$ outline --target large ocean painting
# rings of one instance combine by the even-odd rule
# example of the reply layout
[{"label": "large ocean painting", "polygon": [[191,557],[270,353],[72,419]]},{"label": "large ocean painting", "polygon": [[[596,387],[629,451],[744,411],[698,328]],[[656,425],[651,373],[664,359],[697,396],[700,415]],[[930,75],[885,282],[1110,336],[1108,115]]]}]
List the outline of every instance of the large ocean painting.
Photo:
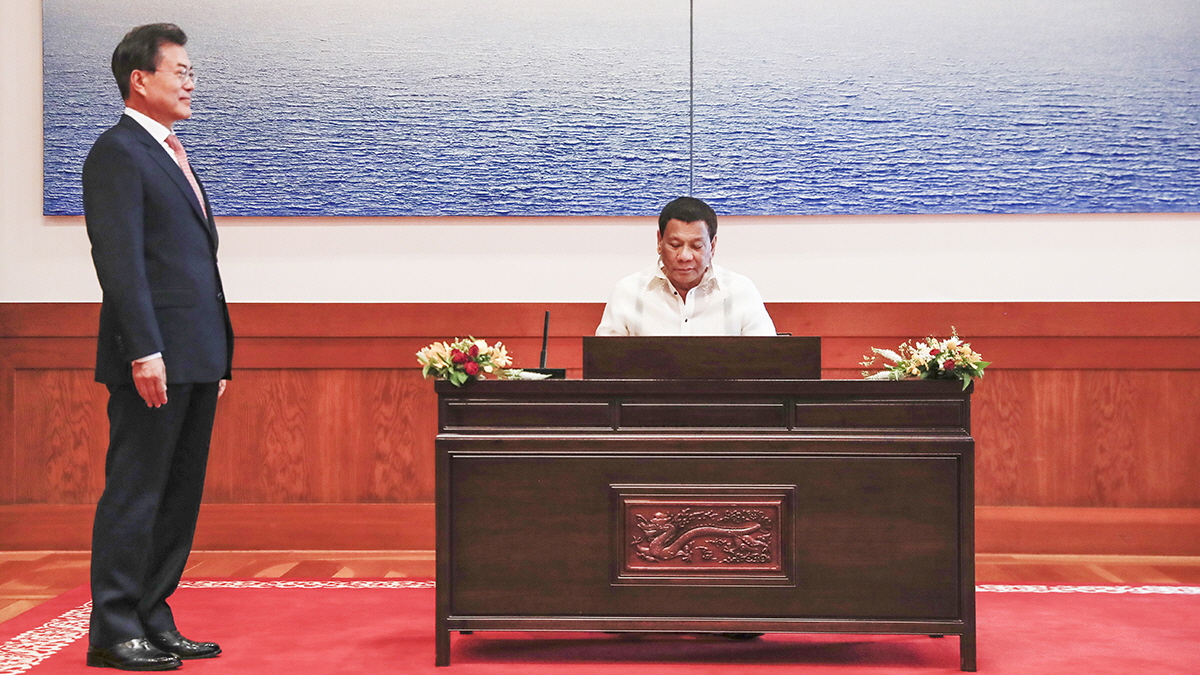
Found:
[{"label": "large ocean painting", "polygon": [[680,193],[706,198],[721,214],[820,214],[1200,212],[1200,3],[1193,0],[590,0],[195,0],[167,10],[144,0],[44,0],[44,211],[48,216],[81,214],[80,168],[93,139],[118,118],[122,105],[107,64],[113,48],[129,27],[167,20],[184,27],[199,80],[191,119],[175,125],[221,216],[542,216],[647,215]]}]

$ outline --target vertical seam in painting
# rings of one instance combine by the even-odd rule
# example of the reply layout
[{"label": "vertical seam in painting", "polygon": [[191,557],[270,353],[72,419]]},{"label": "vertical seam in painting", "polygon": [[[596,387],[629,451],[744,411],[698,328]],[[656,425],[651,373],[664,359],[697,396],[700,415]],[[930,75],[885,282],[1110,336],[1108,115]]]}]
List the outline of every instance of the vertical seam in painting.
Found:
[{"label": "vertical seam in painting", "polygon": [[694,115],[694,90],[695,86],[694,67],[694,0],[689,0],[689,136],[689,196],[694,196],[694,162],[695,158],[694,147],[695,130]]}]

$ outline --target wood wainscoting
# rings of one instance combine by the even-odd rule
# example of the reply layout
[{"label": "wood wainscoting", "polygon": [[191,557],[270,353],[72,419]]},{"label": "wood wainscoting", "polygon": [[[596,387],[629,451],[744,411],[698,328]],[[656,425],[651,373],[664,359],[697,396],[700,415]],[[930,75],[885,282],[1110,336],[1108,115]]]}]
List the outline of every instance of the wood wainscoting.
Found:
[{"label": "wood wainscoting", "polygon": [[[948,334],[951,324],[993,363],[973,398],[976,447],[977,550],[981,552],[1200,556],[1200,303],[776,303],[768,305],[779,331],[823,337],[823,375],[827,378],[859,378],[859,362],[872,346],[893,348],[906,339]],[[230,306],[238,337],[234,378],[218,413],[197,549],[432,549],[436,396],[416,365],[414,352],[432,341],[468,335],[505,342],[519,366],[535,367],[541,347],[542,312],[552,311],[549,365],[581,376],[581,336],[592,332],[602,313],[601,304],[260,304],[247,303]],[[83,303],[0,303],[0,549],[87,549],[92,507],[102,488],[107,429],[104,388],[92,381],[98,305]]]}]

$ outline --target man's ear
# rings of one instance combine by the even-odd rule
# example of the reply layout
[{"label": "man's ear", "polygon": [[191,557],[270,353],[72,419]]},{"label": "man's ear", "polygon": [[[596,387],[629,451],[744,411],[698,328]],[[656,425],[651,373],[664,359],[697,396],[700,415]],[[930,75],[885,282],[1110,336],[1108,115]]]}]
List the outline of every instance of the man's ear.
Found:
[{"label": "man's ear", "polygon": [[129,89],[131,99],[135,94],[139,96],[144,97],[146,89],[145,81],[152,73],[140,70],[133,70],[130,76]]},{"label": "man's ear", "polygon": [[710,242],[710,254],[715,254],[717,243],[717,236],[713,236]]},{"label": "man's ear", "polygon": [[658,231],[656,234],[657,239],[656,240],[656,248],[657,252],[661,255],[661,251],[663,240],[663,235],[661,231]]}]

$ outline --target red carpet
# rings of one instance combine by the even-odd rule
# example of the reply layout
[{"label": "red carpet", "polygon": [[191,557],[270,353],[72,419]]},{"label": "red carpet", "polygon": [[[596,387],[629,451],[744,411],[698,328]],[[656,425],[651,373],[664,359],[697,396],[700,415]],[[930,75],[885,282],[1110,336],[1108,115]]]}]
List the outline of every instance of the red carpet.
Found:
[{"label": "red carpet", "polygon": [[[192,582],[176,594],[174,605],[185,635],[221,642],[226,654],[214,660],[185,662],[182,671],[203,675],[397,673],[509,675],[565,672],[593,675],[645,672],[698,675],[790,671],[860,675],[958,672],[958,638],[933,639],[922,636],[770,635],[748,643],[701,636],[493,633],[453,637],[452,666],[435,670],[433,639],[434,589],[397,587],[406,582],[348,580],[315,582],[273,581],[229,582]],[[983,587],[978,596],[979,673],[1035,675],[1194,674],[1200,672],[1200,587],[1050,587],[1054,592],[1025,592],[1037,587]],[[0,625],[0,675],[117,672],[85,668],[86,616],[87,588],[79,588]]]}]

